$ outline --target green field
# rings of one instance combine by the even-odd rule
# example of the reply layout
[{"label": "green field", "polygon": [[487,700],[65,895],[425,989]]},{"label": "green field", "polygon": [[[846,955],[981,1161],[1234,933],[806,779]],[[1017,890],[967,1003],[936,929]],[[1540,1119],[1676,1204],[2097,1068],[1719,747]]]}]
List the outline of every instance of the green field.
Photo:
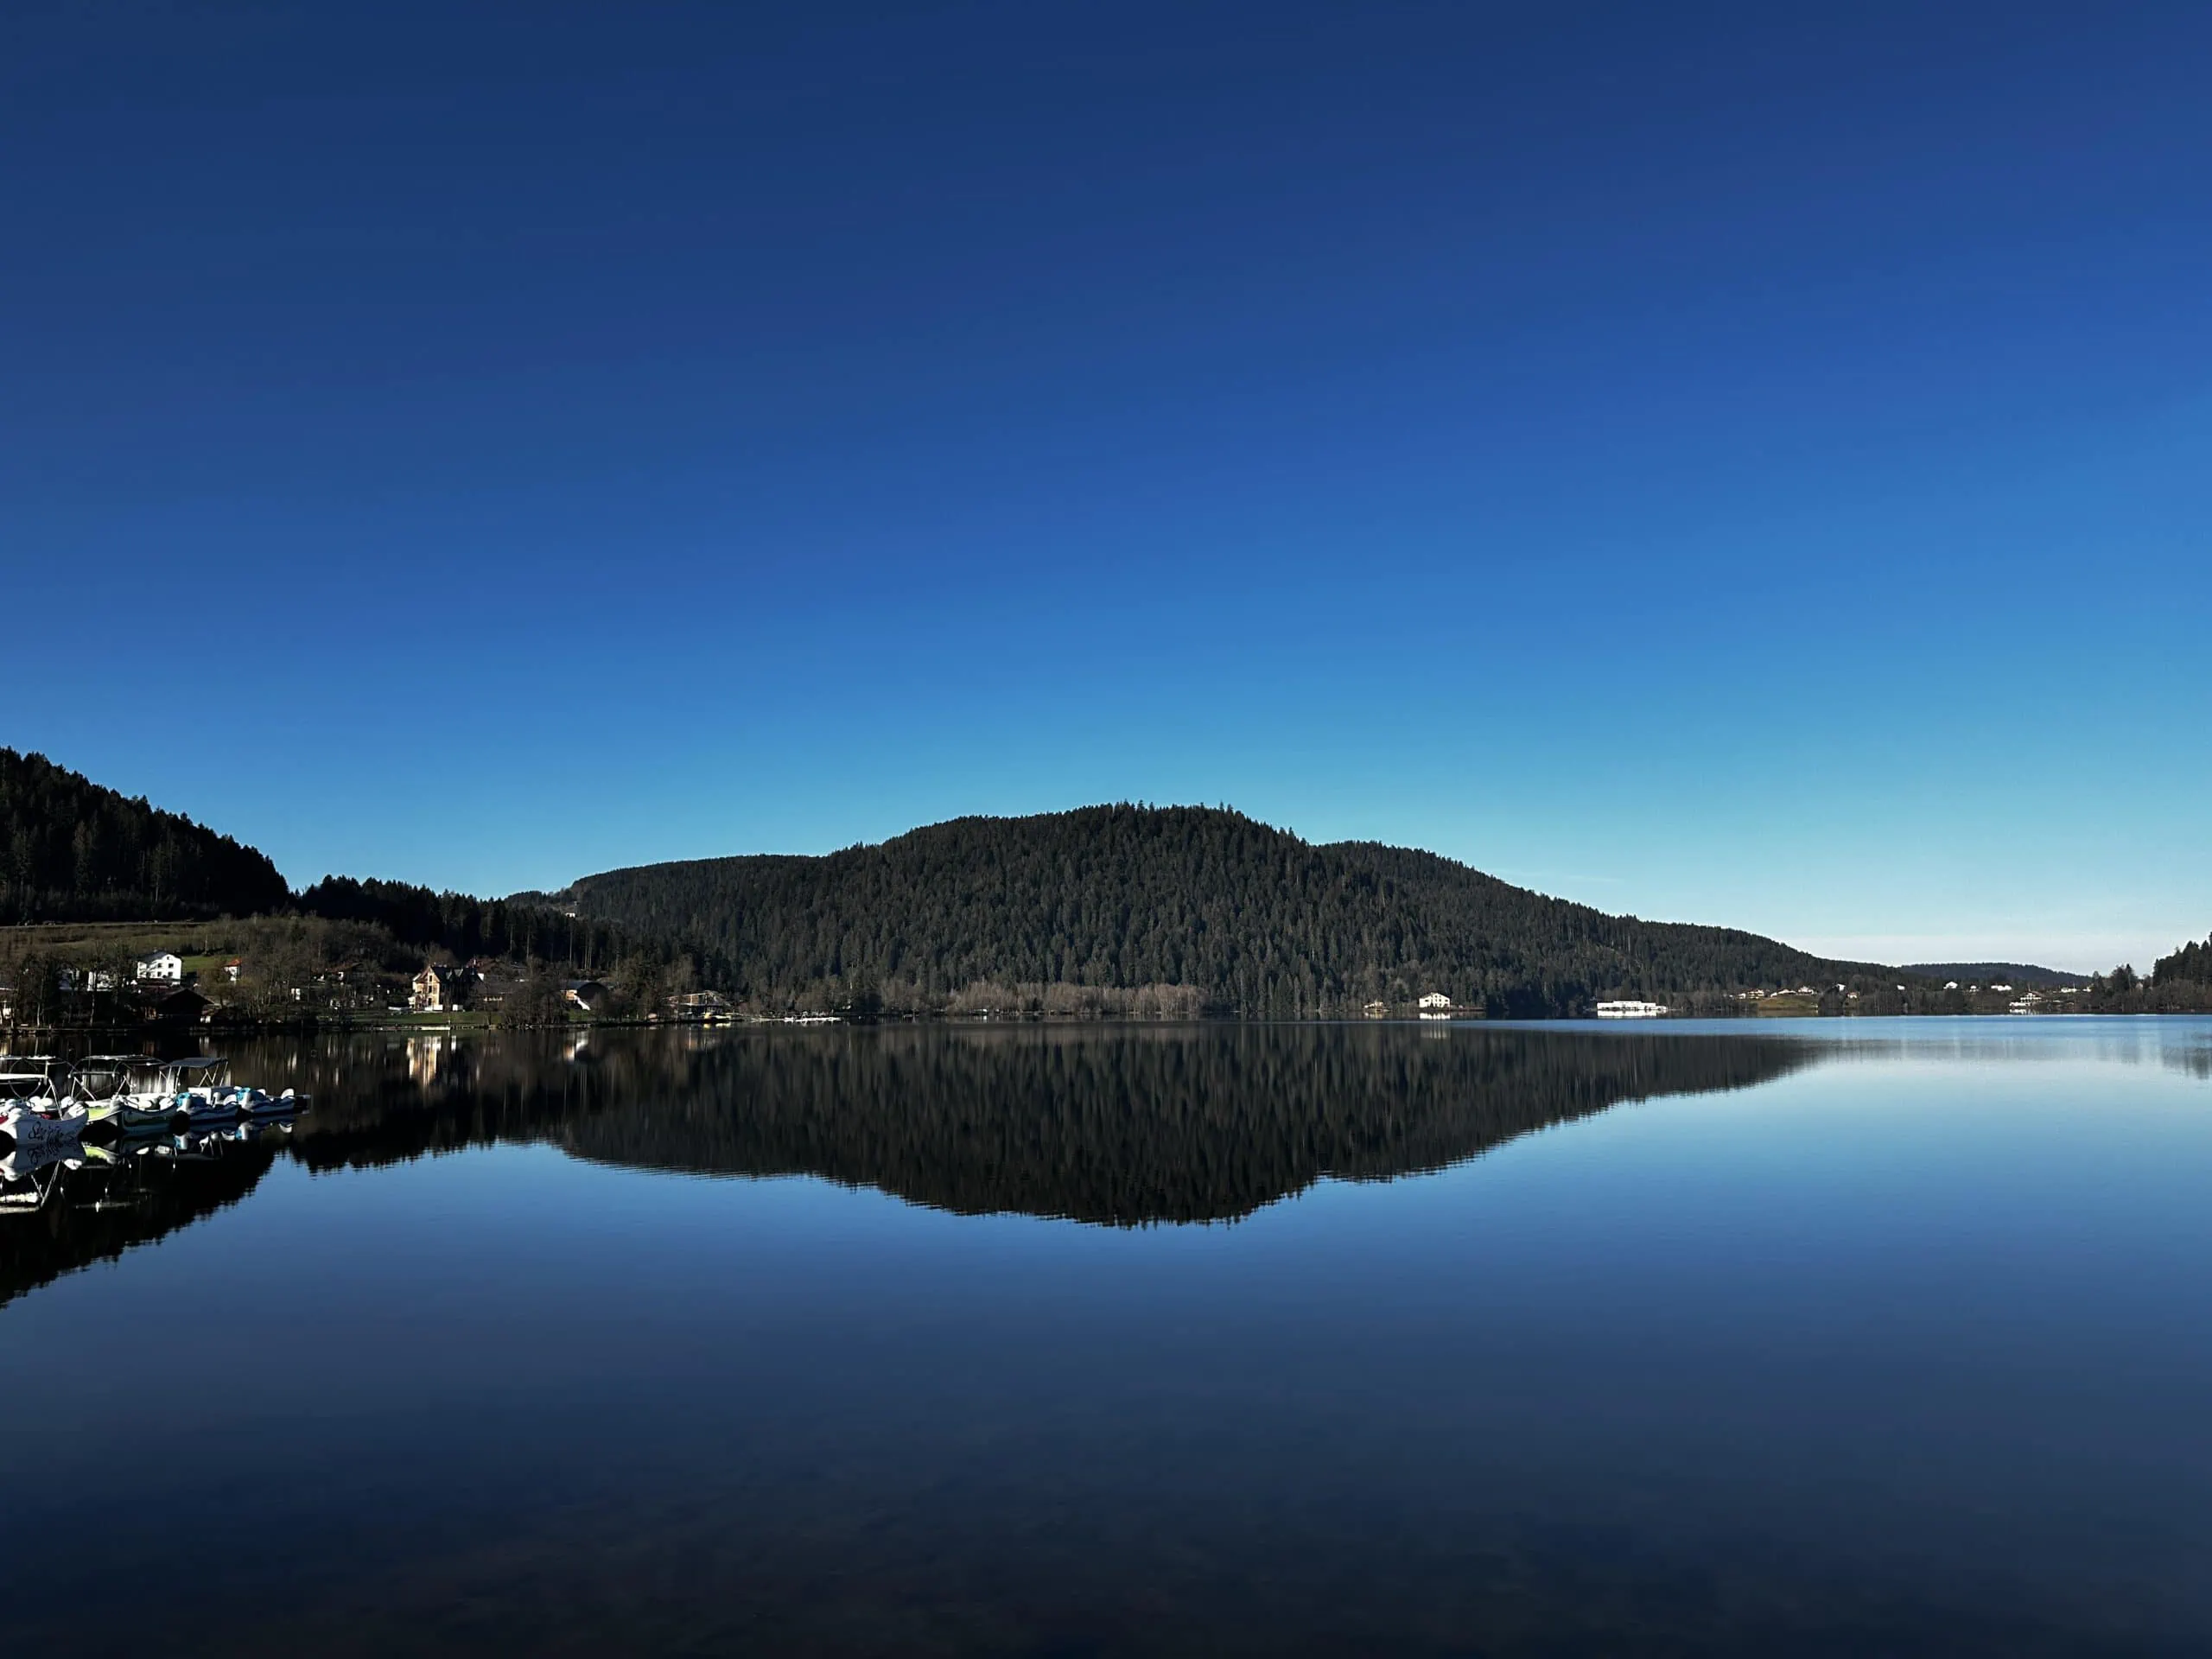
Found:
[{"label": "green field", "polygon": [[1758,1017],[1802,1017],[1817,1015],[1821,1012],[1818,998],[1796,994],[1769,995],[1752,1005]]}]

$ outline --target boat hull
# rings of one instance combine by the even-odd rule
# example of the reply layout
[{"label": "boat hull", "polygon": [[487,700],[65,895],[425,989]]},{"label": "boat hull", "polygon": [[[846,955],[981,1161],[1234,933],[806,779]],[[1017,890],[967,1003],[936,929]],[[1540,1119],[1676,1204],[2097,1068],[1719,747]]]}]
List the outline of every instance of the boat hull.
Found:
[{"label": "boat hull", "polygon": [[19,1148],[70,1141],[79,1139],[86,1123],[86,1109],[80,1105],[51,1117],[16,1105],[0,1115],[0,1130],[11,1137]]},{"label": "boat hull", "polygon": [[178,1115],[176,1109],[168,1106],[152,1108],[125,1104],[118,1107],[107,1121],[124,1131],[167,1129],[175,1122]]},{"label": "boat hull", "polygon": [[260,1118],[290,1116],[308,1109],[309,1097],[288,1092],[279,1096],[269,1096],[257,1091],[253,1097],[239,1104],[242,1115]]}]

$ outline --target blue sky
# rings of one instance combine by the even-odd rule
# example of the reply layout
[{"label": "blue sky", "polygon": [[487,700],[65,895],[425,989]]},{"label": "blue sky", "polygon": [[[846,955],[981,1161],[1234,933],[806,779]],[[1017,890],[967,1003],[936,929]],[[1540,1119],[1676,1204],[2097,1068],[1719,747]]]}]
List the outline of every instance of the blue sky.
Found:
[{"label": "blue sky", "polygon": [[334,869],[498,893],[658,858],[832,848],[969,811],[1028,812],[1105,799],[1226,802],[1306,835],[1416,843],[1608,910],[1739,924],[1817,948],[1892,960],[1997,954],[2085,968],[2151,957],[2212,927],[2205,626],[2212,613],[2212,121],[2204,8],[1306,6],[11,7],[0,29],[8,302],[0,309],[0,567],[20,647],[0,735],[262,845],[297,884]]}]

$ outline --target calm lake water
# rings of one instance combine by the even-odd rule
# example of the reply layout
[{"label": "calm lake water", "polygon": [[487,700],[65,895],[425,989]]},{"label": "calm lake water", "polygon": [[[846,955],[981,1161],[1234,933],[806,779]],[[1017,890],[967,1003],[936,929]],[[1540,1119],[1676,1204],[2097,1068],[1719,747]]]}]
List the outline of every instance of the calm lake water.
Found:
[{"label": "calm lake water", "polygon": [[588,1039],[365,1036],[237,1050],[242,1079],[315,1092],[296,1129],[181,1159],[32,1173],[45,1205],[0,1218],[0,1393],[15,1582],[6,1626],[22,1653],[644,1651],[966,1654],[2202,1654],[2212,1651],[2212,1021],[1992,1020],[1640,1026],[936,1029],[594,1033]]}]

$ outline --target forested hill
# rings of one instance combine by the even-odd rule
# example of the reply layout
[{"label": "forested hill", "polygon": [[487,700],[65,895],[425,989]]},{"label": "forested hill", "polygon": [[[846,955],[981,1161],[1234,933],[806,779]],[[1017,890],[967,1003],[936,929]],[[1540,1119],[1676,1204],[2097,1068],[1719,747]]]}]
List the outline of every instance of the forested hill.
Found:
[{"label": "forested hill", "polygon": [[1800,986],[1895,988],[1890,970],[1822,960],[1745,931],[1622,918],[1521,889],[1434,854],[1368,843],[1313,844],[1230,810],[1119,805],[1022,818],[967,817],[820,857],[761,855],[645,866],[588,876],[550,899],[582,915],[689,941],[725,962],[749,995],[941,997],[976,983],[1197,987],[1216,1008],[1266,1016],[1348,1013],[1373,998],[1401,1006],[1432,989],[1497,1017],[1585,1014],[1598,999]]},{"label": "forested hill", "polygon": [[1979,963],[1916,963],[1904,965],[1904,972],[1942,982],[1955,981],[1964,984],[1990,985],[2001,983],[2022,989],[2086,986],[2090,976],[2031,964],[1984,962]]},{"label": "forested hill", "polygon": [[[0,926],[51,922],[192,922],[285,915],[367,925],[389,968],[438,950],[463,959],[480,954],[541,961],[588,974],[610,974],[624,963],[670,966],[681,956],[678,946],[657,937],[640,938],[612,924],[389,881],[327,876],[296,896],[270,860],[257,849],[55,765],[42,755],[0,747]],[[331,948],[356,949],[365,937],[348,934]],[[711,958],[694,967],[718,975],[721,966]]]},{"label": "forested hill", "polygon": [[0,747],[0,922],[198,918],[253,914],[283,908],[290,896],[285,881],[265,855],[183,817],[98,785],[38,755]]}]

